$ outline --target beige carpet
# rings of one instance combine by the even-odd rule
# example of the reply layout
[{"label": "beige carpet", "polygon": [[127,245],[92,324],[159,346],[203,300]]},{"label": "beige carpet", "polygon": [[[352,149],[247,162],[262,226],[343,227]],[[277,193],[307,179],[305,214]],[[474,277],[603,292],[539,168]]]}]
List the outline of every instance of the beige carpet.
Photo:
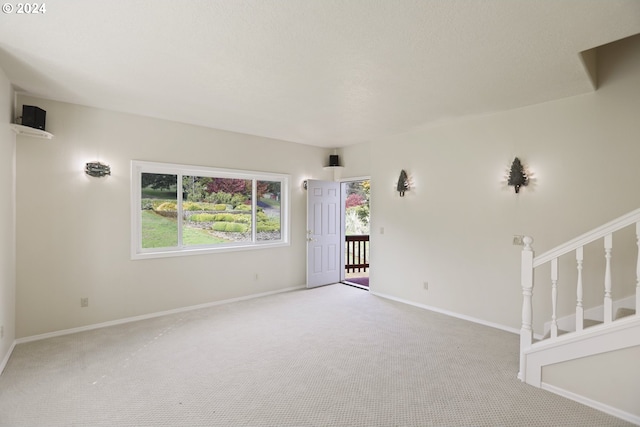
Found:
[{"label": "beige carpet", "polygon": [[341,284],[308,290],[297,291],[108,328],[18,345],[0,379],[0,426],[421,426],[623,426],[629,424],[574,402],[521,383],[516,377],[518,366],[518,336],[376,297],[368,292]]}]

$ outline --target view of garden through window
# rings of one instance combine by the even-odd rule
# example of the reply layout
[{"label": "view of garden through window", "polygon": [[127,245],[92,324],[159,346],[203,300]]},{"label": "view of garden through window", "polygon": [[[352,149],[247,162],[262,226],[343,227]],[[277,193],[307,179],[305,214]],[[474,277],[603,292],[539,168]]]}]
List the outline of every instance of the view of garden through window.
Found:
[{"label": "view of garden through window", "polygon": [[[159,248],[232,245],[235,243],[277,241],[282,240],[281,190],[282,182],[254,179],[222,178],[207,176],[149,173],[142,172],[140,181],[141,187],[141,245],[142,249]],[[182,203],[177,199],[182,196]]]}]

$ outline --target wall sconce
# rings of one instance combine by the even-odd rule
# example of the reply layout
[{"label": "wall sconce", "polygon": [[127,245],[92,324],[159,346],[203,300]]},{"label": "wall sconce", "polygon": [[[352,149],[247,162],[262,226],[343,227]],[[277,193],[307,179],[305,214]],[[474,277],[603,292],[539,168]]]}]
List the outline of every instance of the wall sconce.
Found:
[{"label": "wall sconce", "polygon": [[109,165],[104,164],[100,162],[88,162],[85,166],[85,173],[90,176],[95,177],[103,177],[107,175],[111,175],[111,170]]},{"label": "wall sconce", "polygon": [[521,162],[517,156],[512,163],[508,179],[508,186],[514,186],[515,193],[519,193],[521,186],[527,186],[529,183],[529,179]]},{"label": "wall sconce", "polygon": [[409,184],[408,177],[405,171],[401,170],[397,185],[397,190],[399,193],[400,197],[404,197],[406,191],[410,190],[409,189]]}]

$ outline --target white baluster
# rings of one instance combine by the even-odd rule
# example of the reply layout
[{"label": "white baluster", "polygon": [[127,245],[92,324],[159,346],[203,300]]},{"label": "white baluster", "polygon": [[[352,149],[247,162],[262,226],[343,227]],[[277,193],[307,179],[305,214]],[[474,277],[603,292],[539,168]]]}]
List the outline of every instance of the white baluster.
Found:
[{"label": "white baluster", "polygon": [[551,332],[551,338],[557,338],[558,333],[557,316],[557,293],[558,271],[558,258],[554,258],[551,262],[551,272],[552,294],[551,292],[552,300],[552,309]]},{"label": "white baluster", "polygon": [[582,331],[584,324],[583,292],[582,272],[583,268],[583,247],[576,248],[576,256],[578,277],[577,280],[577,288],[576,323],[576,331]]},{"label": "white baluster", "polygon": [[533,239],[526,235],[523,239],[524,247],[521,256],[521,283],[523,295],[522,318],[522,324],[520,334],[520,369],[518,377],[521,381],[526,381],[525,374],[525,367],[524,350],[530,347],[533,341],[532,318],[533,270],[533,251],[532,247]]},{"label": "white baluster", "polygon": [[636,236],[638,251],[637,263],[636,276],[636,299],[635,308],[637,314],[640,307],[640,221],[636,225]]},{"label": "white baluster", "polygon": [[612,238],[612,233],[604,237],[604,243],[606,264],[605,273],[605,279],[604,286],[605,284],[604,307],[604,322],[608,323],[612,321],[613,304],[612,303],[612,286],[611,267],[612,247],[613,243]]}]

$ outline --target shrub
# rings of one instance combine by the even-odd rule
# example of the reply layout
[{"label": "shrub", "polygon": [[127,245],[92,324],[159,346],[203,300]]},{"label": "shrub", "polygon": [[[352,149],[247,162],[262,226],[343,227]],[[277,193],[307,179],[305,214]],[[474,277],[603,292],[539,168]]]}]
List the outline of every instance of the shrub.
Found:
[{"label": "shrub", "polygon": [[162,211],[175,211],[177,210],[177,206],[176,202],[165,202],[157,206],[155,210]]},{"label": "shrub", "polygon": [[241,223],[250,224],[251,220],[251,215],[247,214],[237,214],[233,215],[234,219],[233,220],[234,222]]},{"label": "shrub", "polygon": [[[369,222],[370,214],[370,210],[369,205],[368,203],[360,206],[356,208],[356,210],[358,217],[362,223],[368,226]],[[366,234],[369,234],[368,230]]]},{"label": "shrub", "polygon": [[213,224],[212,229],[216,231],[227,232],[246,232],[248,229],[247,225],[238,223],[230,222],[217,222]]},{"label": "shrub", "polygon": [[202,206],[200,204],[192,202],[184,202],[183,205],[183,210],[188,211],[199,211],[204,210]]},{"label": "shrub", "polygon": [[214,221],[219,222],[232,222],[248,224],[251,222],[251,215],[244,214],[222,213],[214,214]]},{"label": "shrub", "polygon": [[214,221],[219,222],[217,221],[224,222],[234,222],[234,215],[230,213],[225,213],[223,214],[217,214],[213,215],[214,217]]},{"label": "shrub", "polygon": [[159,206],[165,203],[172,203],[176,204],[173,201],[164,199],[144,198],[142,199],[141,200],[141,206],[143,210],[158,210]]},{"label": "shrub", "polygon": [[161,199],[157,199],[153,200],[153,209],[156,210],[157,210],[159,206],[166,202],[171,202],[171,200]]},{"label": "shrub", "polygon": [[199,202],[198,204],[201,208],[201,210],[206,211],[210,211],[214,210],[213,208],[214,204],[205,202]]},{"label": "shrub", "polygon": [[218,211],[222,211],[226,210],[227,206],[228,205],[224,204],[218,203],[213,206],[213,210]]},{"label": "shrub", "polygon": [[263,231],[279,231],[281,228],[281,226],[279,218],[274,218],[268,216],[262,212],[258,212],[256,217],[257,219],[257,224],[256,228],[258,232]]},{"label": "shrub", "polygon": [[153,210],[154,208],[154,203],[153,199],[144,198],[146,199],[141,199],[141,206],[142,210]]},{"label": "shrub", "polygon": [[217,215],[205,213],[200,213],[202,214],[195,214],[190,216],[189,220],[195,222],[214,222],[215,220],[215,216]]},{"label": "shrub", "polygon": [[369,234],[369,230],[368,221],[365,222],[361,217],[361,212],[363,212],[363,206],[359,207],[354,207],[346,209],[345,222],[345,230],[347,235],[360,234]]},{"label": "shrub", "polygon": [[220,191],[216,193],[216,203],[223,204],[231,204],[231,202],[233,195],[230,193]]},{"label": "shrub", "polygon": [[229,203],[230,204],[237,207],[237,206],[242,205],[243,205],[243,207],[247,200],[246,196],[240,193],[235,193],[237,194],[233,194]]},{"label": "shrub", "polygon": [[258,223],[256,228],[258,232],[263,232],[278,231],[281,229],[280,224],[279,222],[271,221],[267,222],[260,222]]},{"label": "shrub", "polygon": [[251,211],[251,205],[247,205],[247,204],[242,203],[237,205],[236,205],[234,209],[236,210],[243,211]]},{"label": "shrub", "polygon": [[212,203],[221,204],[234,204],[233,199],[234,195],[221,191],[217,192],[214,192],[208,195],[206,198],[207,201]]}]

